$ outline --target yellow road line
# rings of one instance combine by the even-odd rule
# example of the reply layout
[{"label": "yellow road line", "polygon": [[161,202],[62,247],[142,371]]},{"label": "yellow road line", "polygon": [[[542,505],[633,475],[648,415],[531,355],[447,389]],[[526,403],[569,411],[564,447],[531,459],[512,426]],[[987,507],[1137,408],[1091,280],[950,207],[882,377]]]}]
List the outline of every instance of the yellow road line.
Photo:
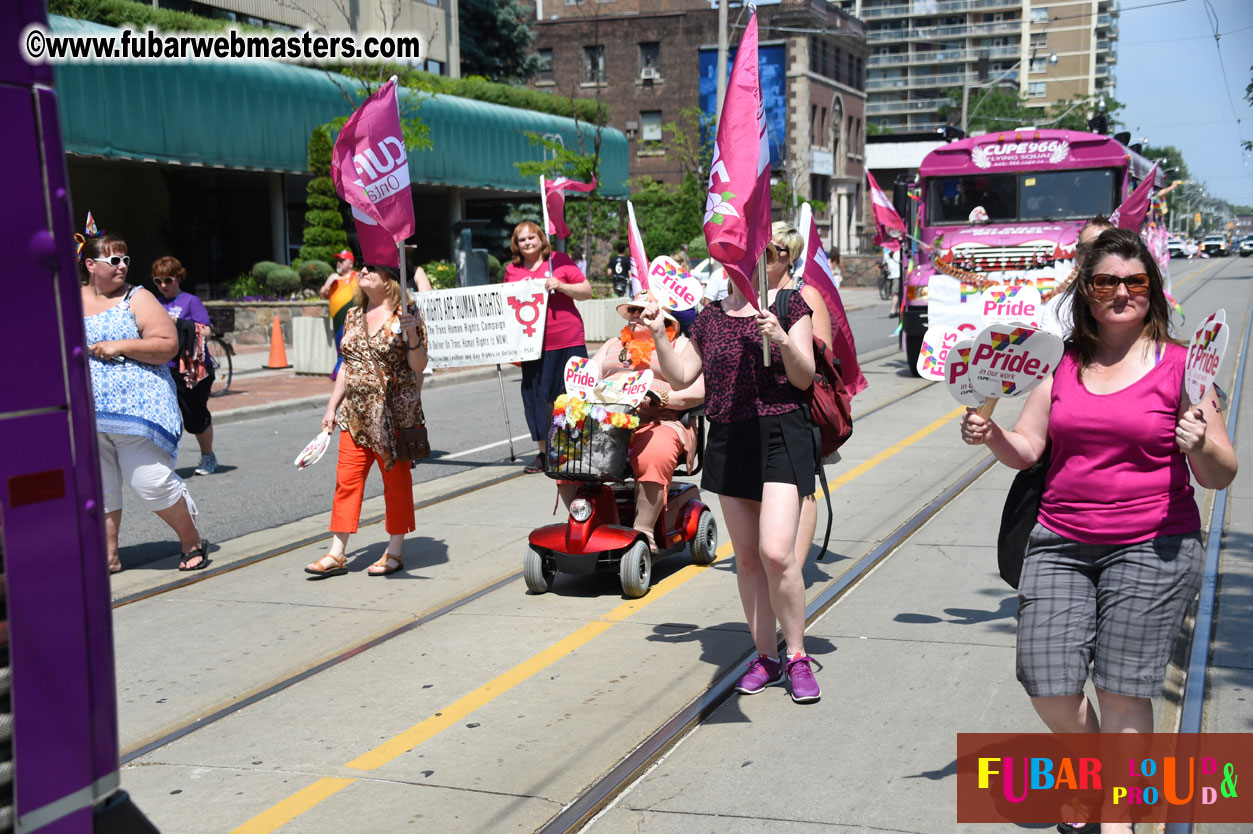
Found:
[{"label": "yellow road line", "polygon": [[[693,579],[711,566],[690,565],[654,585],[645,598],[627,601],[443,709],[351,761],[344,767],[359,770],[375,770],[392,761],[530,678],[624,620]],[[230,834],[269,834],[357,780],[353,778],[323,778],[234,829]],[[965,411],[965,406],[961,406],[859,465],[830,484],[832,491],[854,480],[940,428]],[[717,549],[717,561],[731,554],[730,542],[726,542]]]},{"label": "yellow road line", "polygon": [[1219,261],[1214,261],[1201,267],[1196,271],[1192,273],[1187,277],[1177,283],[1172,283],[1172,295],[1175,295],[1174,291],[1196,278],[1200,277],[1210,270],[1215,268],[1222,263]]}]

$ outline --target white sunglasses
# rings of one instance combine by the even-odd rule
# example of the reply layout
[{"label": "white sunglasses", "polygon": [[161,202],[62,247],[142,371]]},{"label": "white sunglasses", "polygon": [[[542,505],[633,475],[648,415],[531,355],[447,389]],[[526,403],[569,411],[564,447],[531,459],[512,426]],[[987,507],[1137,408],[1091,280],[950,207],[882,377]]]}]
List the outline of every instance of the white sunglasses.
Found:
[{"label": "white sunglasses", "polygon": [[121,264],[129,265],[131,258],[127,255],[120,256],[114,255],[102,258],[93,258],[92,260],[99,262],[107,263],[115,268]]}]

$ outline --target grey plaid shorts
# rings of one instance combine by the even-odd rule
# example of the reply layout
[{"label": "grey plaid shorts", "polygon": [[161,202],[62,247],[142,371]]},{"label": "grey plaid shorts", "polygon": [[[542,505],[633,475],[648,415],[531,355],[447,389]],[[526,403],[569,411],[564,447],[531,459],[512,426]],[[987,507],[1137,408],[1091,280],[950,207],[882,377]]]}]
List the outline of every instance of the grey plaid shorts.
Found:
[{"label": "grey plaid shorts", "polygon": [[1200,532],[1164,536],[1132,545],[1093,545],[1067,539],[1037,523],[1030,536],[1019,587],[1019,618],[1017,638],[1017,677],[1031,697],[1074,695],[1082,692],[1091,665],[1094,685],[1105,691],[1126,696],[1148,698],[1160,694],[1172,645],[1180,630],[1185,613],[1201,582],[1202,549]]}]

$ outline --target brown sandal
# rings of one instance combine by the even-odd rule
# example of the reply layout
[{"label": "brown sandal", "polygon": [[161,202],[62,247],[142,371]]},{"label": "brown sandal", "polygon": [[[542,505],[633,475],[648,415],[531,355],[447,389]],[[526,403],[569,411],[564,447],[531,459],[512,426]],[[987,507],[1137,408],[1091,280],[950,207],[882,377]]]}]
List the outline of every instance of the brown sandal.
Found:
[{"label": "brown sandal", "polygon": [[381,558],[366,569],[369,576],[385,576],[394,573],[403,569],[403,563],[400,557],[389,554],[385,552]]},{"label": "brown sandal", "polygon": [[334,576],[346,574],[348,571],[346,558],[328,553],[319,560],[306,566],[304,570],[309,574],[320,576]]}]

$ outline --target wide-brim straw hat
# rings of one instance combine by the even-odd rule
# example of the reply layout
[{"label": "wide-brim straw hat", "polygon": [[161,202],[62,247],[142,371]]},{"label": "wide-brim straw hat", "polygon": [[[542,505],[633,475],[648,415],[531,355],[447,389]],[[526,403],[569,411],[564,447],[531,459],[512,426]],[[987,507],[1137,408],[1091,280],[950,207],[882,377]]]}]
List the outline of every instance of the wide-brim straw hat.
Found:
[{"label": "wide-brim straw hat", "polygon": [[[624,301],[617,305],[616,309],[619,315],[626,320],[630,320],[630,310],[633,308],[644,309],[647,305],[649,301],[649,297],[646,292],[642,292],[633,300]],[[671,322],[677,325],[679,324],[678,320],[659,301],[659,305],[664,320]]]}]

